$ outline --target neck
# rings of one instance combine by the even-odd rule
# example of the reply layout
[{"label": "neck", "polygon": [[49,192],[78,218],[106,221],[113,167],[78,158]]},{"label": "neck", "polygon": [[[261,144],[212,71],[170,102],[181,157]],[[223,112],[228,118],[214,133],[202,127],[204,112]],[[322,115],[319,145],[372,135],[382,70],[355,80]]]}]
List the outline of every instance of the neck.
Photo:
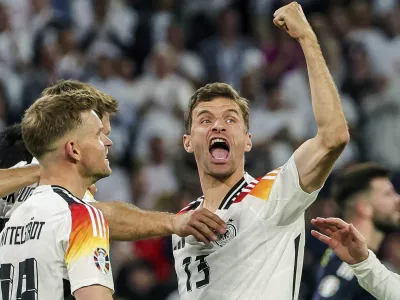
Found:
[{"label": "neck", "polygon": [[82,177],[76,170],[69,168],[62,168],[58,165],[57,167],[48,167],[46,168],[40,167],[40,180],[39,185],[57,185],[62,187],[66,189],[70,192],[75,196],[81,199],[84,197],[85,193],[88,188],[92,183],[90,179]]},{"label": "neck", "polygon": [[349,220],[349,222],[353,224],[361,234],[365,237],[368,248],[375,252],[378,251],[381,245],[384,238],[384,233],[376,228],[372,220],[370,219],[363,218],[359,217],[354,217]]},{"label": "neck", "polygon": [[219,179],[212,176],[203,172],[200,176],[200,180],[203,193],[204,197],[203,207],[206,208],[212,212],[215,212],[218,208],[223,200],[225,196],[230,190],[244,175],[244,168],[238,168],[235,172],[228,177]]}]

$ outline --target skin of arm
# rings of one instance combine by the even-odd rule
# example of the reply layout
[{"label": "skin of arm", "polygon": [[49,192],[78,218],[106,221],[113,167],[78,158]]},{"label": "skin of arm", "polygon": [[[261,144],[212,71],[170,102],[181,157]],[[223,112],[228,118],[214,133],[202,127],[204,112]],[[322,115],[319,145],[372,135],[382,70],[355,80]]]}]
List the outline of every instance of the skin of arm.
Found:
[{"label": "skin of arm", "polygon": [[322,186],[331,172],[334,163],[342,152],[349,141],[349,132],[342,108],[338,92],[323,56],[317,39],[302,10],[301,6],[297,2],[293,2],[277,10],[274,15],[274,24],[279,27],[287,31],[291,37],[297,39],[301,46],[306,60],[311,92],[313,110],[318,129],[317,135],[313,138],[308,140],[299,147],[295,152],[295,161],[299,174],[300,184],[305,192],[313,192]]},{"label": "skin of arm", "polygon": [[27,186],[31,185],[39,181],[40,169],[39,165],[30,165],[20,168],[4,169],[0,169],[0,198],[15,192],[20,189]]},{"label": "skin of arm", "polygon": [[217,238],[214,232],[225,233],[226,229],[226,225],[218,216],[203,208],[198,210],[176,215],[162,212],[155,212],[142,210],[133,205],[121,202],[98,202],[90,204],[102,211],[109,223],[110,231],[110,239],[117,240],[129,241],[170,235],[176,234],[182,237],[193,235],[198,240],[208,244],[210,240],[216,240]]},{"label": "skin of arm", "polygon": [[[100,202],[102,203],[91,203],[102,211],[109,223],[111,240],[118,240],[129,241],[175,234],[182,236],[194,235],[200,241],[207,243],[211,240],[216,240],[217,238],[214,232],[225,233],[226,224],[219,217],[204,209],[199,210],[181,215],[176,215],[168,213],[144,211],[134,206],[121,202]],[[0,169],[0,196],[3,197],[31,184],[39,181],[40,169],[39,165],[33,165],[20,168],[4,169]]]},{"label": "skin of arm", "polygon": [[92,285],[90,286],[84,287],[76,290],[74,293],[76,300],[112,300],[113,298],[110,289],[107,288],[103,286],[97,285]]}]

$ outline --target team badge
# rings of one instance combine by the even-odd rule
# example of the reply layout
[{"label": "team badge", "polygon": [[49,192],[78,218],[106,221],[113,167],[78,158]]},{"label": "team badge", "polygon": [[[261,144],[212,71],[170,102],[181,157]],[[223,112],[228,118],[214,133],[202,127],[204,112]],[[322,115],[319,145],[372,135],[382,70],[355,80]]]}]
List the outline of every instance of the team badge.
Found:
[{"label": "team badge", "polygon": [[224,246],[236,236],[237,231],[236,227],[232,224],[233,220],[231,218],[227,224],[227,228],[225,234],[221,235],[222,234],[217,234],[218,240],[213,243],[215,243],[219,246],[222,247]]},{"label": "team badge", "polygon": [[94,259],[96,266],[104,275],[108,274],[108,273],[110,269],[110,260],[108,254],[106,250],[102,248],[97,248],[94,252]]},{"label": "team badge", "polygon": [[339,289],[340,285],[340,280],[335,276],[331,275],[327,275],[322,279],[320,284],[318,288],[319,293],[322,297],[327,298],[331,297],[336,294]]}]

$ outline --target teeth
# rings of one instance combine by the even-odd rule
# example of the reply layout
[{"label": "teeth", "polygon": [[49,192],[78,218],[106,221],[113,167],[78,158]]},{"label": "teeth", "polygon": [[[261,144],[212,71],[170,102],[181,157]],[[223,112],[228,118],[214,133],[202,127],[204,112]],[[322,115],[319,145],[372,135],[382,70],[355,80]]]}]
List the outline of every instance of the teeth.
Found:
[{"label": "teeth", "polygon": [[225,140],[224,140],[220,138],[216,138],[211,141],[211,145],[215,144],[217,142],[221,142],[225,143]]}]

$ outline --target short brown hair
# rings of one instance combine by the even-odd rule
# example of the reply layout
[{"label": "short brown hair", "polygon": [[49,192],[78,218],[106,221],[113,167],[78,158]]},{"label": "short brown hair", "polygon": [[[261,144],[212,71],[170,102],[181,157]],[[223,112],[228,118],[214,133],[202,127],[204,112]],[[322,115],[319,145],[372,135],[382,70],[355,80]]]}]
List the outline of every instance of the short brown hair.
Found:
[{"label": "short brown hair", "polygon": [[349,167],[335,177],[332,184],[332,195],[342,209],[346,207],[346,202],[356,195],[363,192],[367,191],[370,187],[371,181],[377,178],[391,178],[391,171],[385,167],[375,163],[367,162],[369,163],[359,163]]},{"label": "short brown hair", "polygon": [[199,102],[203,102],[210,101],[216,98],[226,98],[230,99],[238,105],[241,110],[247,132],[249,129],[249,117],[250,109],[249,111],[248,101],[244,98],[239,96],[238,92],[234,88],[229,85],[225,83],[210,83],[198,89],[192,96],[189,103],[188,107],[188,111],[185,117],[185,130],[187,134],[190,134],[192,123],[192,113],[195,108]]},{"label": "short brown hair", "polygon": [[106,112],[112,114],[118,112],[118,102],[109,95],[102,92],[90,85],[79,81],[73,80],[59,80],[52,86],[46,88],[41,94],[41,96],[60,95],[64,93],[68,93],[77,91],[81,91],[82,95],[84,93],[93,94],[97,99],[97,104],[94,110],[101,120]]},{"label": "short brown hair", "polygon": [[33,156],[39,159],[48,153],[56,149],[55,143],[67,133],[79,127],[82,123],[81,113],[87,111],[94,110],[98,102],[98,98],[96,94],[89,94],[79,90],[68,93],[64,93],[60,95],[47,95],[40,98],[27,109],[21,123],[22,135],[25,144],[27,148]]}]

